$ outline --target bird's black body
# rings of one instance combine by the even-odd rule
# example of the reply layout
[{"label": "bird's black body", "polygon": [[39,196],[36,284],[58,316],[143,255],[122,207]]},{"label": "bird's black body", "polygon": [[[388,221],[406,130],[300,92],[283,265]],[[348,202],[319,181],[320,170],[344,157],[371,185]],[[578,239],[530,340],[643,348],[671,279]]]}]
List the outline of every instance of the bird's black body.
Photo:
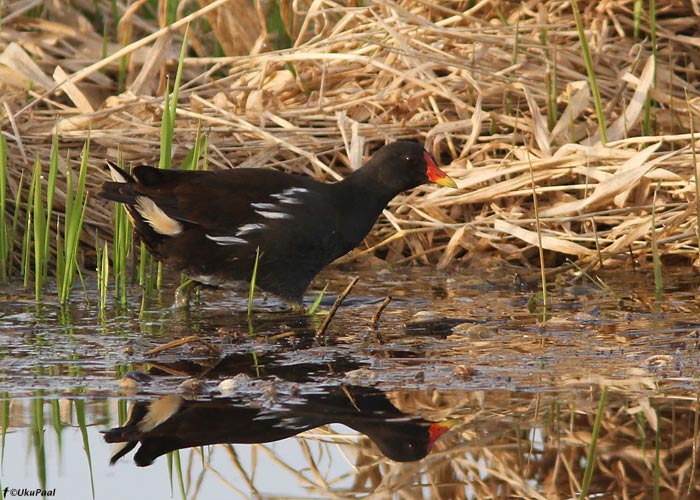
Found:
[{"label": "bird's black body", "polygon": [[219,286],[248,287],[258,250],[259,258],[256,284],[262,289],[292,303],[300,303],[304,293],[313,278],[324,266],[353,249],[368,233],[379,215],[393,197],[405,190],[430,181],[454,187],[453,181],[437,168],[430,157],[418,143],[396,142],[382,148],[361,168],[336,184],[325,184],[306,177],[292,175],[268,169],[246,168],[218,171],[186,171],[162,170],[147,166],[136,166],[130,176],[114,164],[109,165],[114,181],[105,183],[100,194],[103,198],[125,204],[137,232],[155,256],[202,283]]}]

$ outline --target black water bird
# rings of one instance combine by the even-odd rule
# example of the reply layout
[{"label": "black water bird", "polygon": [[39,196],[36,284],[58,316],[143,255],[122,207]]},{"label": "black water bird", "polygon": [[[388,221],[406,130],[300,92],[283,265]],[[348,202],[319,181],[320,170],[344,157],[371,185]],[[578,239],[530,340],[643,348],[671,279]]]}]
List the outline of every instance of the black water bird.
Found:
[{"label": "black water bird", "polygon": [[300,305],[305,291],[318,272],[332,261],[350,251],[363,240],[388,202],[401,192],[429,182],[455,188],[455,182],[438,168],[434,160],[417,142],[398,141],[382,147],[360,168],[337,183],[327,184],[305,177],[262,168],[240,168],[216,171],[182,171],[158,169],[144,165],[135,167],[130,174],[108,161],[113,182],[105,182],[99,195],[104,199],[124,203],[137,232],[152,253],[175,269],[186,272],[195,281],[208,285],[223,286],[247,291],[258,248],[259,262],[256,284],[262,290],[277,296],[293,305]]}]

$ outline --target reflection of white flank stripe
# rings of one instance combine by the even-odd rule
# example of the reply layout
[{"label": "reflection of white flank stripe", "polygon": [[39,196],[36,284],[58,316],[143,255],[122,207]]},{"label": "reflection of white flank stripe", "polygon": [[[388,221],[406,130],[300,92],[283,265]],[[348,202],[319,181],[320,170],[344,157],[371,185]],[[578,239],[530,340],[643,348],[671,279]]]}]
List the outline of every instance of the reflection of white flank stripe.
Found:
[{"label": "reflection of white flank stripe", "polygon": [[183,228],[181,223],[167,215],[161,208],[157,206],[155,202],[146,196],[137,196],[135,208],[139,213],[151,226],[157,233],[168,236],[175,236],[181,233]]},{"label": "reflection of white flank stripe", "polygon": [[205,237],[209,239],[220,245],[227,245],[244,244],[248,244],[247,240],[233,236],[212,236],[206,233]]},{"label": "reflection of white flank stripe", "polygon": [[259,210],[256,210],[256,213],[266,218],[271,219],[292,219],[293,217],[292,215],[284,212],[275,212]]},{"label": "reflection of white flank stripe", "polygon": [[269,203],[252,203],[251,206],[256,209],[269,210],[279,210],[280,208],[278,205]]},{"label": "reflection of white flank stripe", "polygon": [[265,224],[259,223],[249,223],[239,227],[236,233],[236,236],[242,236],[250,233],[254,231],[261,230],[265,228]]}]

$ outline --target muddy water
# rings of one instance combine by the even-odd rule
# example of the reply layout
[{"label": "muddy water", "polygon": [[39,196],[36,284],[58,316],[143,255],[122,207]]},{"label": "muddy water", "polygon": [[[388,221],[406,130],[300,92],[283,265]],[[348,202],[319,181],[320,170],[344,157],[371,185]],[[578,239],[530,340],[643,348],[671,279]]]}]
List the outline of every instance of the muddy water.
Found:
[{"label": "muddy water", "polygon": [[[217,291],[205,291],[187,313],[170,309],[173,286],[143,303],[135,290],[128,308],[111,307],[102,314],[79,293],[70,310],[62,310],[50,296],[38,305],[21,288],[4,288],[0,310],[0,357],[2,437],[1,491],[7,499],[42,488],[54,498],[466,498],[496,497],[571,498],[581,493],[641,497],[692,498],[700,496],[697,437],[700,417],[699,278],[687,269],[666,270],[663,294],[655,294],[652,272],[635,271],[600,274],[601,283],[566,275],[552,283],[546,312],[538,301],[536,275],[506,268],[480,276],[456,270],[417,269],[359,273],[361,279],[323,337],[313,335],[325,317],[281,311],[276,303],[259,299],[251,322],[246,321],[245,300]],[[323,275],[315,282],[338,294],[353,274],[336,270]],[[133,447],[110,467],[117,446],[104,441],[132,440]],[[393,299],[374,327],[370,320],[387,294]],[[434,422],[445,432],[428,452]],[[171,347],[170,342],[189,337],[190,342]],[[327,297],[320,311],[328,311],[332,297]]]}]

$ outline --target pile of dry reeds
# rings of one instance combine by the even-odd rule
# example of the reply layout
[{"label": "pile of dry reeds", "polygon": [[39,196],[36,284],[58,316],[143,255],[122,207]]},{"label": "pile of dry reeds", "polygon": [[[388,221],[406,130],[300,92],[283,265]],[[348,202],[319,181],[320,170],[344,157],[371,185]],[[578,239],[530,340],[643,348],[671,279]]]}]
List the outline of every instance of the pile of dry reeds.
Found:
[{"label": "pile of dry reeds", "polygon": [[[19,177],[38,157],[47,162],[52,134],[59,132],[63,157],[75,162],[83,143],[91,133],[89,185],[93,188],[105,178],[100,165],[121,153],[127,162],[154,162],[157,158],[166,75],[174,73],[186,23],[190,24],[175,136],[173,165],[178,165],[192,147],[198,127],[208,135],[208,157],[211,167],[268,166],[332,181],[358,166],[367,153],[389,139],[420,138],[458,182],[460,189],[424,187],[395,199],[363,248],[390,261],[407,260],[444,265],[488,250],[524,263],[536,258],[539,239],[550,267],[568,258],[593,266],[650,258],[653,239],[664,256],[676,255],[694,261],[698,251],[698,192],[694,132],[700,129],[700,6],[697,2],[662,2],[651,16],[646,3],[631,1],[595,2],[550,2],[379,0],[366,2],[321,0],[267,1],[229,0],[182,2],[178,12],[166,12],[167,2],[139,1],[128,7],[106,1],[74,2],[23,0],[4,6],[0,36],[0,120],[9,145],[10,190],[17,189]],[[94,246],[94,227],[109,231],[112,207],[92,198],[83,242]],[[580,12],[586,43],[580,43],[573,8]],[[590,49],[593,71],[588,73],[582,48]],[[63,194],[58,192],[54,201],[60,210]],[[593,89],[600,95],[597,113]]]}]

